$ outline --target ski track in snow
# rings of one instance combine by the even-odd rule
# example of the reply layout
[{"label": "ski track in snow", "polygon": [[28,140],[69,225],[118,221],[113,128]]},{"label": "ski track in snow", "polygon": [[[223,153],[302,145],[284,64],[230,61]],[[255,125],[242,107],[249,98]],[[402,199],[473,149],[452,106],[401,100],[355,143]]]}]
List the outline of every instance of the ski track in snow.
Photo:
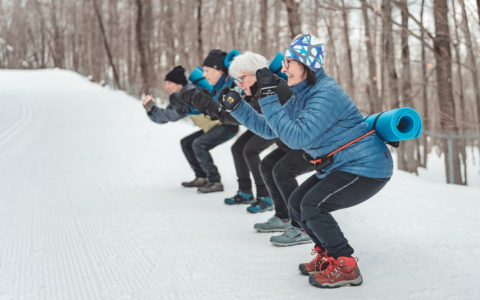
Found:
[{"label": "ski track in snow", "polygon": [[0,128],[0,149],[13,137],[21,131],[23,127],[28,124],[32,117],[32,109],[29,101],[24,98],[19,98],[15,99],[8,99],[8,101],[15,101],[19,103],[20,111],[20,116],[13,120],[12,125],[7,122],[4,124],[5,128]]},{"label": "ski track in snow", "polygon": [[231,141],[213,150],[213,157],[221,172],[226,192],[209,195],[198,194],[193,190],[180,187],[180,181],[194,178],[178,145],[180,138],[196,130],[191,124],[182,120],[174,124],[157,125],[148,120],[139,102],[121,92],[99,87],[74,73],[58,70],[30,71],[0,71],[0,299],[314,299],[480,299],[480,291],[474,277],[480,265],[479,188],[453,186],[429,181],[397,171],[388,186],[371,200],[354,208],[333,213],[356,250],[364,280],[361,287],[324,290],[311,287],[307,277],[299,274],[298,263],[310,261],[312,244],[282,248],[272,246],[268,241],[271,234],[254,233],[253,223],[267,221],[271,213],[252,215],[245,212],[245,206],[230,207],[223,204],[223,198],[236,192],[236,180],[230,151]]}]

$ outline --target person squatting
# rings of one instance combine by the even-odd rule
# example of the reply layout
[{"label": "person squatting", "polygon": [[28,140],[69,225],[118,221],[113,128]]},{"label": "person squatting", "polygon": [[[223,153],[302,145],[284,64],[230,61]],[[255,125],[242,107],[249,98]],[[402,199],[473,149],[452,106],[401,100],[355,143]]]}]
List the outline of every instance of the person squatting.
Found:
[{"label": "person squatting", "polygon": [[[309,281],[314,287],[327,288],[361,285],[363,281],[356,259],[352,256],[354,251],[330,212],[360,204],[373,196],[383,188],[392,176],[393,166],[391,154],[384,141],[375,134],[367,134],[369,129],[356,105],[334,79],[326,74],[323,68],[325,46],[312,34],[302,34],[293,39],[285,52],[281,70],[286,77],[286,81],[269,69],[267,59],[258,53],[246,52],[235,56],[228,65],[225,60],[227,53],[217,49],[211,50],[202,63],[203,75],[212,87],[208,90],[187,81],[183,66],[175,66],[165,77],[165,89],[170,96],[167,108],[159,108],[150,94],[142,100],[148,116],[154,122],[162,124],[188,117],[201,129],[181,139],[182,150],[195,175],[194,180],[182,182],[182,187],[197,188],[198,193],[210,193],[224,191],[221,177],[210,153],[211,149],[235,137],[241,124],[248,129],[236,139],[231,149],[238,183],[238,190],[235,195],[224,200],[225,205],[247,205],[246,210],[251,213],[270,211],[274,213],[266,222],[254,224],[254,229],[260,232],[282,232],[270,239],[275,246],[290,246],[314,242],[313,260],[299,265],[300,274],[309,276]],[[296,176],[314,171],[309,178],[299,185]],[[274,144],[278,147],[260,159],[260,154]],[[255,196],[250,174],[255,184]],[[340,151],[336,151],[339,147],[349,144]]]}]

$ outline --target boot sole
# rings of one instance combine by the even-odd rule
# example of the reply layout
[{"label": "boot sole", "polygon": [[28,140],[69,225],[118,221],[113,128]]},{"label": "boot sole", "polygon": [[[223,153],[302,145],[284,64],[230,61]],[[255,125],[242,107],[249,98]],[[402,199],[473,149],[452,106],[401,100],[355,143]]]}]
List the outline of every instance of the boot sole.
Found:
[{"label": "boot sole", "polygon": [[257,211],[251,211],[247,209],[247,212],[254,214],[255,213],[260,213],[268,211],[272,211],[273,209],[274,208],[270,208],[266,209]]},{"label": "boot sole", "polygon": [[312,243],[312,240],[307,240],[309,241],[302,241],[290,243],[286,244],[287,243],[280,243],[272,241],[270,242],[274,245],[280,247],[286,247],[290,246],[299,245],[303,244]]},{"label": "boot sole", "polygon": [[308,276],[313,274],[317,273],[316,271],[312,272],[308,272],[306,269],[305,265],[304,264],[300,264],[299,267],[299,269],[302,275]]},{"label": "boot sole", "polygon": [[273,232],[284,232],[287,230],[285,229],[269,229],[267,230],[254,228],[256,231],[264,233]]},{"label": "boot sole", "polygon": [[360,273],[354,280],[348,280],[335,283],[331,283],[321,284],[317,282],[314,276],[314,274],[311,274],[309,278],[309,283],[316,287],[321,288],[337,288],[347,286],[358,286],[362,284],[363,283],[363,279]]},{"label": "boot sole", "polygon": [[223,190],[208,191],[201,191],[197,190],[197,193],[205,194],[210,193],[218,192],[222,192],[225,190],[221,189]]}]

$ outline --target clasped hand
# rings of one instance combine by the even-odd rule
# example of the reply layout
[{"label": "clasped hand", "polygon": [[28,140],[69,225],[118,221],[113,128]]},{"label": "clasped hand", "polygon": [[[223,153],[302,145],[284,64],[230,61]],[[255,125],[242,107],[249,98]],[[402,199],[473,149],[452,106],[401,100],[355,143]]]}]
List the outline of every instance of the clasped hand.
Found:
[{"label": "clasped hand", "polygon": [[228,112],[230,112],[236,109],[240,103],[242,99],[242,97],[240,93],[233,89],[226,87],[220,92],[219,97],[219,102],[221,107]]}]

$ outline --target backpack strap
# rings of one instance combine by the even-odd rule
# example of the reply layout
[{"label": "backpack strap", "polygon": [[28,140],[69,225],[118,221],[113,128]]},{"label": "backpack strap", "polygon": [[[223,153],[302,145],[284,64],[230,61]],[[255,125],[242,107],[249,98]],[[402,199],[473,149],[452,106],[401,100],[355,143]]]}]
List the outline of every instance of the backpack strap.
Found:
[{"label": "backpack strap", "polygon": [[[376,131],[376,134],[384,141],[388,144],[396,148],[400,147],[399,146],[399,141],[387,141]],[[379,118],[384,112],[380,112],[376,117],[373,123],[372,128],[373,130],[377,130],[376,129],[376,124]]]},{"label": "backpack strap", "polygon": [[200,81],[204,79],[205,79],[205,77],[201,77],[192,82],[194,84],[196,84]]}]

